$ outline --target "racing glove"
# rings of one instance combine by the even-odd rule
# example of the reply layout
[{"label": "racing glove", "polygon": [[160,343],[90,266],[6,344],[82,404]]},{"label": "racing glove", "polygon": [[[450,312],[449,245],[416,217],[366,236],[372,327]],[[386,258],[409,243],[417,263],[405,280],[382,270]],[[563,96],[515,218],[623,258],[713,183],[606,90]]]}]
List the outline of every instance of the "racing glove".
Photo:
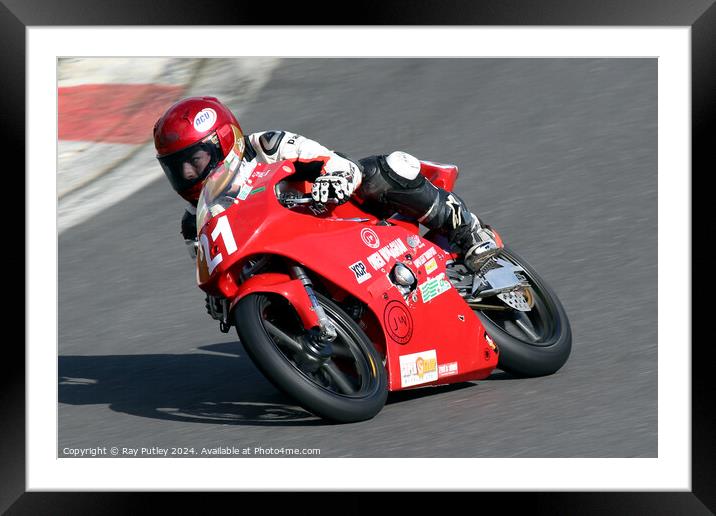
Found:
[{"label": "racing glove", "polygon": [[181,234],[185,240],[193,240],[197,238],[196,210],[193,206],[188,206],[185,210],[181,222]]},{"label": "racing glove", "polygon": [[314,182],[312,188],[312,197],[315,203],[326,203],[329,198],[335,198],[339,204],[347,202],[350,197],[359,185],[360,175],[359,171],[338,171],[319,176]]}]

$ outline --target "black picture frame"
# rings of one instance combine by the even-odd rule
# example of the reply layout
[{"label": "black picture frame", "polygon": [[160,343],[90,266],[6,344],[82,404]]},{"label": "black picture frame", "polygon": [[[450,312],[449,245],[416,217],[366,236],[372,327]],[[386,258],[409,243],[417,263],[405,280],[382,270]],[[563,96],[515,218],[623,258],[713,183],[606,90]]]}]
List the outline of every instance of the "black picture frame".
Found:
[{"label": "black picture frame", "polygon": [[[6,144],[13,148],[25,148],[25,31],[28,26],[61,25],[67,26],[260,24],[264,18],[271,25],[317,24],[340,25],[414,25],[691,26],[692,114],[692,192],[697,192],[696,179],[706,177],[708,158],[712,155],[709,135],[713,133],[715,122],[713,97],[716,92],[716,11],[713,0],[645,0],[589,2],[585,0],[542,0],[538,2],[497,0],[484,2],[431,0],[407,3],[371,1],[343,9],[341,14],[316,16],[317,8],[285,9],[277,2],[270,3],[271,16],[266,17],[267,4],[235,1],[230,3],[165,0],[155,2],[78,0],[54,2],[47,0],[5,0],[0,6],[0,22],[3,43],[2,62],[3,78],[2,113]],[[710,393],[715,391],[709,341],[692,340],[692,488],[691,492],[516,493],[451,494],[451,505],[461,502],[452,498],[479,497],[461,501],[482,508],[512,506],[516,502],[533,512],[555,514],[602,514],[606,513],[653,514],[706,514],[716,511],[716,455],[714,445],[715,417]],[[25,492],[25,350],[17,346],[6,345],[1,367],[0,412],[4,418],[0,430],[0,511],[16,514],[128,513],[149,505],[148,495],[131,493],[77,493]],[[356,512],[367,512],[378,506],[373,494],[349,493],[339,497],[332,493],[329,504]],[[312,503],[307,492],[272,499],[271,508],[294,507],[304,512]],[[440,507],[440,501],[423,493],[410,502],[426,510]],[[10,270],[26,270],[24,253],[8,255]],[[698,235],[708,219],[692,215],[692,235]],[[707,270],[706,263],[692,254],[692,270]],[[260,494],[244,493],[242,504],[258,503]],[[190,508],[183,493],[171,493],[186,511]],[[697,315],[700,308],[693,298],[692,322],[706,319]],[[13,295],[13,306],[20,305]],[[8,120],[14,121],[10,132]]]}]

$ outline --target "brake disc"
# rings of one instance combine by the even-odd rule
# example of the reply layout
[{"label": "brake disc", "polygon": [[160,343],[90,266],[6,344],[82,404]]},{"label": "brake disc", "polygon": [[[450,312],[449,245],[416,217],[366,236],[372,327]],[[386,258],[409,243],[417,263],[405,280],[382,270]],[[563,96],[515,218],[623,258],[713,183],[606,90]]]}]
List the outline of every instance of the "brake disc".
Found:
[{"label": "brake disc", "polygon": [[512,308],[522,312],[526,312],[531,310],[531,304],[529,299],[527,298],[532,296],[528,293],[525,297],[525,292],[521,290],[517,290],[515,291],[505,292],[497,294],[497,297]]}]

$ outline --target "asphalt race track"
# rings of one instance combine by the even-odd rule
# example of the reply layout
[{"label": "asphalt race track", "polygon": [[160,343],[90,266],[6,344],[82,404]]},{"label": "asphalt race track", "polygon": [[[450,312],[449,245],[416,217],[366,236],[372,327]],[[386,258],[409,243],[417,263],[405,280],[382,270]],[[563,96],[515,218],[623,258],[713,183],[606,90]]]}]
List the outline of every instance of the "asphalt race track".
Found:
[{"label": "asphalt race track", "polygon": [[163,178],[59,236],[59,451],[66,447],[263,447],[320,448],[320,457],[657,457],[657,63],[655,59],[339,59],[311,60],[291,59],[277,68],[261,93],[246,105],[233,106],[245,131],[281,129],[295,131],[354,157],[400,149],[430,160],[457,163],[462,169],[456,189],[476,212],[500,231],[508,244],[526,258],[558,293],[569,315],[574,335],[572,357],[555,376],[520,380],[498,371],[484,381],[391,394],[385,408],[372,421],[334,426],[309,415],[278,391],[256,370],[232,332],[225,335],[204,311],[204,300],[178,228],[184,204]]}]

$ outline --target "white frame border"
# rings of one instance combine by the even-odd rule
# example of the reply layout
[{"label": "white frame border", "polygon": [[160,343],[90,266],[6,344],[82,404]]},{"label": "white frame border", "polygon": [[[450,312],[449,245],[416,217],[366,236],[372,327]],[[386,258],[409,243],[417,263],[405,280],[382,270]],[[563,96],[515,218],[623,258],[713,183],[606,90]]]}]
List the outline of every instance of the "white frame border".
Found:
[{"label": "white frame border", "polygon": [[[316,459],[103,459],[57,458],[57,320],[56,311],[31,309],[30,300],[57,299],[57,271],[44,266],[57,260],[56,238],[54,177],[46,165],[55,161],[27,148],[27,192],[33,192],[31,209],[27,206],[27,261],[26,351],[27,427],[27,490],[426,490],[612,490],[616,491],[691,490],[691,306],[659,306],[659,349],[669,342],[669,353],[659,353],[658,394],[658,459],[329,459],[329,466]],[[397,27],[374,28],[286,27],[173,27],[109,28],[27,27],[27,139],[33,150],[56,147],[56,97],[56,58],[62,56],[150,56],[417,57],[657,57],[659,70],[658,99],[658,217],[659,257],[669,257],[668,274],[659,269],[659,295],[668,281],[670,296],[690,300],[691,251],[675,256],[673,249],[690,250],[691,103],[690,92],[690,27],[608,27]],[[218,38],[236,45],[216,45]],[[440,475],[424,475],[430,470],[441,470]]]}]

